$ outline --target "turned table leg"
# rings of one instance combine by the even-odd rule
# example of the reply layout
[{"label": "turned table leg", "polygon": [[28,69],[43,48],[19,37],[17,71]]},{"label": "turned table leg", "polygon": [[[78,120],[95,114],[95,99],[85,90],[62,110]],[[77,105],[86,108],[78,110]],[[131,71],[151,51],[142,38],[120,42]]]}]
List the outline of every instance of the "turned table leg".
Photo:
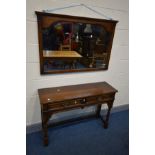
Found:
[{"label": "turned table leg", "polygon": [[100,117],[101,105],[100,103],[99,105],[97,105],[96,113],[96,117]]},{"label": "turned table leg", "polygon": [[104,125],[103,123],[103,125],[105,129],[108,128],[108,123],[111,110],[111,109],[113,105],[113,101],[109,101],[107,102],[108,108],[108,109],[105,120],[103,120]]},{"label": "turned table leg", "polygon": [[43,136],[43,140],[44,146],[48,146],[48,125],[49,115],[46,113],[42,112],[42,126]]},{"label": "turned table leg", "polygon": [[43,127],[43,112],[41,107],[41,117],[42,129]]},{"label": "turned table leg", "polygon": [[48,130],[47,123],[43,123],[43,140],[44,146],[48,146]]}]

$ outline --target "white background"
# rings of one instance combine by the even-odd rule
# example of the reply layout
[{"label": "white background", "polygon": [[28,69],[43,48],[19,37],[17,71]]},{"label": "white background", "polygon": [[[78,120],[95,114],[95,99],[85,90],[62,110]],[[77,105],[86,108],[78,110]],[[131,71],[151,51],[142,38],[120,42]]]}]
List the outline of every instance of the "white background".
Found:
[{"label": "white background", "polygon": [[[25,1],[18,0],[10,1],[1,1],[0,25],[1,51],[0,69],[1,73],[0,80],[1,84],[0,113],[0,136],[1,146],[0,151],[2,155],[7,154],[23,155],[26,154],[26,116],[26,7]],[[154,18],[154,6],[153,1],[145,1],[145,4],[142,0],[132,1],[130,3],[130,58],[130,106],[130,154],[135,155],[154,155],[155,153],[154,145],[155,133],[154,121],[155,115],[154,96],[154,81],[155,77],[154,72],[155,60],[154,36],[155,32],[154,27],[155,27]]]}]

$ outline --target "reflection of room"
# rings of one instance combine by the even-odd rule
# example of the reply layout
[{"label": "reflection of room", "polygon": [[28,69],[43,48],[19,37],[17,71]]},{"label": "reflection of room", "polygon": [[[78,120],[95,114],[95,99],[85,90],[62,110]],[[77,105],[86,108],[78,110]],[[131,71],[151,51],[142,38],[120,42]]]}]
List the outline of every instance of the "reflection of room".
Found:
[{"label": "reflection of room", "polygon": [[[78,53],[81,57],[75,61],[74,60],[74,65],[67,65],[69,64],[70,64],[70,55],[68,55],[68,62],[67,59],[62,62],[62,57],[60,60],[59,58],[46,61],[46,67],[48,66],[49,69],[66,69],[91,68],[96,68],[94,67],[104,68],[106,65],[106,57],[107,59],[106,49],[108,42],[107,38],[109,37],[107,32],[106,31],[103,26],[93,24],[77,23],[59,21],[55,23],[53,23],[47,28],[43,30],[43,48],[44,50],[55,51],[73,51]],[[65,52],[59,52],[62,54]],[[62,63],[66,64],[66,65],[62,65]],[[66,67],[61,67],[64,66]]]}]

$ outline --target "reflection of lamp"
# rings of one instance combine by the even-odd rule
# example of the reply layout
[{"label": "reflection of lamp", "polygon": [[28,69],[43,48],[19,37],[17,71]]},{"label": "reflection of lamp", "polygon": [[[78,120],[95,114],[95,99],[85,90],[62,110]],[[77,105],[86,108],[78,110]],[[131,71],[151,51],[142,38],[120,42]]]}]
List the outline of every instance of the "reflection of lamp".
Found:
[{"label": "reflection of lamp", "polygon": [[79,38],[78,33],[77,33],[75,41],[78,42],[79,42]]},{"label": "reflection of lamp", "polygon": [[84,30],[85,33],[92,33],[91,24],[86,24],[86,26]]}]

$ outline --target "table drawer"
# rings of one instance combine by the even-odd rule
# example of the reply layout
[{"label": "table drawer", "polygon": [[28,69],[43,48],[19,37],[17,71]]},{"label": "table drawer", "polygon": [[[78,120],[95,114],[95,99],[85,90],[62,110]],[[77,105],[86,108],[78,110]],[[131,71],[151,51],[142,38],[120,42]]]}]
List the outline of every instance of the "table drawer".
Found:
[{"label": "table drawer", "polygon": [[98,96],[98,101],[102,101],[100,102],[104,101],[113,100],[114,98],[114,94],[106,94]]},{"label": "table drawer", "polygon": [[57,102],[53,103],[49,103],[48,105],[48,109],[52,110],[53,111],[61,110],[66,109],[77,107],[83,107],[91,105],[95,104],[94,105],[99,103],[102,102],[110,100],[113,100],[114,99],[114,95],[112,94],[104,94],[106,95],[93,96],[82,98],[75,99],[64,101]]},{"label": "table drawer", "polygon": [[74,99],[76,100],[71,100],[58,102],[54,103],[48,105],[48,109],[53,110],[59,110],[68,108],[75,107],[78,105],[81,105],[81,101],[78,99]]},{"label": "table drawer", "polygon": [[52,103],[50,104],[49,102],[48,106],[48,110],[49,109],[54,111],[57,110],[55,111],[60,110],[76,107],[82,107],[86,106],[90,104],[97,103],[97,98],[95,97],[87,97],[85,98],[74,99],[72,100],[64,101]]}]

